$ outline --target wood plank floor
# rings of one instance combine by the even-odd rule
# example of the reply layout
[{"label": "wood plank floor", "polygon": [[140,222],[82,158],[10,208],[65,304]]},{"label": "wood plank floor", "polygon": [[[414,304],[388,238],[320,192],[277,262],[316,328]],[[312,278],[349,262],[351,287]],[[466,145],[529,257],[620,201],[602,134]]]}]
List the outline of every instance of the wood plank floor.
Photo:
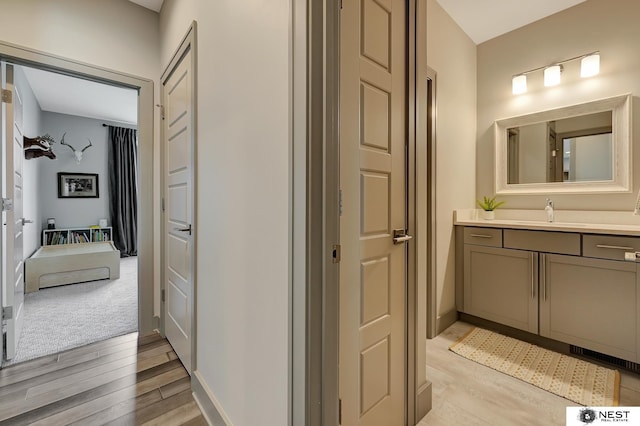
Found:
[{"label": "wood plank floor", "polygon": [[180,362],[169,343],[158,334],[138,338],[135,333],[8,367],[0,370],[0,424],[23,425],[179,425],[203,425],[207,424],[192,396],[189,375]]},{"label": "wood plank floor", "polygon": [[[474,326],[463,322],[457,322],[434,339],[427,341],[427,376],[433,384],[433,409],[420,421],[419,426],[481,425],[501,426],[522,425],[566,425],[566,406],[578,406],[573,402],[540,389],[532,385],[464,358],[447,349]],[[640,375],[620,369],[621,377],[620,406],[640,406]],[[608,365],[602,364],[610,368],[615,368]]]}]

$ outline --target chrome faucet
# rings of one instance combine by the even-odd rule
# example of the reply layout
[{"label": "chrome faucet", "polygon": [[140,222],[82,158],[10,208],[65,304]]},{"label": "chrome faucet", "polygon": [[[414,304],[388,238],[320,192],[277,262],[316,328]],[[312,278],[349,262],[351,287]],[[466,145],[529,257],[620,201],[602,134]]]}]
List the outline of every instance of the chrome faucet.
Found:
[{"label": "chrome faucet", "polygon": [[554,220],[554,206],[553,201],[549,198],[546,199],[546,204],[545,211],[547,215],[547,221],[549,222],[553,222]]}]

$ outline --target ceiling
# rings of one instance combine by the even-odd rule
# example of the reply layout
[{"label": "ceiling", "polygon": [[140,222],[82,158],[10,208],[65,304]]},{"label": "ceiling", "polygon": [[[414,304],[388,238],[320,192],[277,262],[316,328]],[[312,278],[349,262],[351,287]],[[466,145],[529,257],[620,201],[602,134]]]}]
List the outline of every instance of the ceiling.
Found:
[{"label": "ceiling", "polygon": [[452,0],[437,0],[442,7],[473,41],[478,44],[573,6],[586,0]]},{"label": "ceiling", "polygon": [[32,68],[22,67],[29,83],[40,106],[43,111],[53,112],[127,124],[137,124],[138,94],[136,90],[118,87]]},{"label": "ceiling", "polygon": [[146,8],[152,10],[159,13],[162,6],[164,0],[128,0],[130,1]]}]

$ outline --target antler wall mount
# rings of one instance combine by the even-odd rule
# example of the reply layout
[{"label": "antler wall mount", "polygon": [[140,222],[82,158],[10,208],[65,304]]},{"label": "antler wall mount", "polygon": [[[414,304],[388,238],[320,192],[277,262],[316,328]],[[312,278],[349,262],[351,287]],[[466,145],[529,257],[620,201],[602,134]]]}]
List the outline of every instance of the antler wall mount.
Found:
[{"label": "antler wall mount", "polygon": [[80,150],[79,150],[75,148],[71,145],[64,142],[64,138],[66,134],[66,132],[65,132],[62,137],[60,144],[69,147],[72,151],[75,157],[76,163],[80,165],[81,159],[82,161],[84,151],[85,151],[90,147],[92,146],[92,142],[88,137],[89,144]]}]

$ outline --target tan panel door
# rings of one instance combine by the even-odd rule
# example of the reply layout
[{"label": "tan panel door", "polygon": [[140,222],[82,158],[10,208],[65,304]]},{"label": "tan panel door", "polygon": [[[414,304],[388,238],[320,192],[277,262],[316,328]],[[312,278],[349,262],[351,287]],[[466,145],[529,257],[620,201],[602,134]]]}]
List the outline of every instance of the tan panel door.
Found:
[{"label": "tan panel door", "polygon": [[191,51],[189,50],[176,65],[163,84],[164,113],[163,130],[164,176],[164,198],[165,202],[163,246],[164,260],[164,288],[165,292],[164,311],[165,334],[187,371],[191,372],[192,362],[192,325],[194,308],[193,291],[193,181],[193,107]]},{"label": "tan panel door", "polygon": [[23,107],[19,89],[14,83],[14,66],[2,62],[3,88],[12,95],[10,102],[3,102],[4,111],[3,128],[5,133],[6,153],[4,164],[4,174],[3,197],[11,200],[13,207],[4,212],[3,222],[5,224],[3,235],[3,307],[10,308],[11,315],[6,321],[6,338],[5,359],[11,359],[15,357],[22,328],[24,315],[24,291],[23,216],[23,177],[22,173],[23,157],[23,124],[22,115]]},{"label": "tan panel door", "polygon": [[342,194],[342,210],[340,228],[342,255],[340,270],[340,397],[342,401],[342,425],[392,426],[405,424],[405,366],[406,354],[405,325],[406,321],[405,306],[407,257],[405,244],[393,244],[393,229],[405,230],[406,224],[406,188],[405,165],[406,158],[405,87],[405,2],[401,0],[359,0],[344,2],[341,18],[341,51],[340,182]]}]

